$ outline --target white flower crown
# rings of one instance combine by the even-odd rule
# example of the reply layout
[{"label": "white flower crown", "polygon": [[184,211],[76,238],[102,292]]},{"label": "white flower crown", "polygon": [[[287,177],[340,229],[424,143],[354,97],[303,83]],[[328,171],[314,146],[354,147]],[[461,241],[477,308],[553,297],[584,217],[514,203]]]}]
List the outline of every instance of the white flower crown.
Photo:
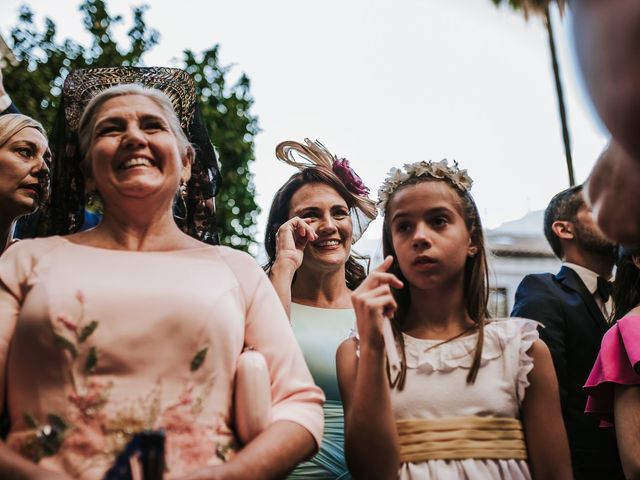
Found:
[{"label": "white flower crown", "polygon": [[452,166],[448,166],[448,160],[444,159],[438,162],[428,161],[422,161],[404,165],[403,168],[393,168],[388,172],[387,177],[383,182],[378,191],[378,200],[377,205],[381,213],[384,214],[387,203],[392,194],[401,186],[407,183],[411,178],[426,177],[430,177],[449,181],[451,185],[461,191],[466,192],[471,189],[473,182],[467,173],[466,169],[460,170],[456,161],[454,161]]}]

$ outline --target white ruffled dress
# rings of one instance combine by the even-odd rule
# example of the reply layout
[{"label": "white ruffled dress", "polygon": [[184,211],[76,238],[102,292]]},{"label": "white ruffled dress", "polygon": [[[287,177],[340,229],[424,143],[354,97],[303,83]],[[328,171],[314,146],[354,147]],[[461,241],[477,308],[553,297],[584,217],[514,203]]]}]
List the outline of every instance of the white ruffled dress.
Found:
[{"label": "white ruffled dress", "polygon": [[[492,320],[485,327],[485,338],[480,369],[475,383],[470,385],[465,382],[472,363],[477,334],[466,336],[429,349],[441,341],[419,339],[404,335],[407,363],[407,375],[404,390],[393,389],[391,395],[393,410],[396,419],[437,418],[468,416],[484,416],[518,418],[528,381],[527,376],[533,367],[533,359],[526,353],[538,338],[537,323],[531,320],[516,318]],[[423,480],[490,479],[531,480],[528,462],[514,459],[493,460],[465,459],[461,460],[436,460],[402,464],[399,473],[399,478],[403,480]]]}]

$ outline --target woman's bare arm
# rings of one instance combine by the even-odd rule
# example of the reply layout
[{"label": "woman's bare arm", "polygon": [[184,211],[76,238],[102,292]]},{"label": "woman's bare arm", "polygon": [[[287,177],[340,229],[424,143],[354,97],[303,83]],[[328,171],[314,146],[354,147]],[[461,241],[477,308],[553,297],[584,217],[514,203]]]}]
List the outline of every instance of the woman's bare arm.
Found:
[{"label": "woman's bare arm", "polygon": [[392,412],[389,388],[385,364],[386,359],[384,349],[374,350],[366,347],[361,350],[359,360],[356,355],[356,341],[351,339],[342,343],[337,352],[337,361],[338,379],[345,412],[345,454],[348,466],[355,479],[388,479],[396,477],[400,465],[399,446],[396,427]]},{"label": "woman's bare arm", "polygon": [[291,289],[294,276],[297,270],[302,263],[304,255],[304,250],[308,241],[313,240],[317,237],[312,227],[304,220],[294,216],[281,226],[276,235],[276,257],[269,273],[269,277],[274,288],[288,316],[290,316],[291,298]]},{"label": "woman's bare arm", "polygon": [[[0,280],[0,398],[5,398],[5,383],[8,352],[20,307],[20,303],[4,283]],[[31,461],[23,457],[8,447],[5,443],[0,441],[0,478],[15,480],[71,480],[68,476],[51,472],[41,468]]]},{"label": "woman's bare arm", "polygon": [[271,424],[268,428],[236,454],[230,462],[217,466],[204,468],[180,478],[180,480],[209,480],[282,479],[298,464],[311,456],[318,448],[312,435],[303,427],[291,421],[278,421]]},{"label": "woman's bare arm", "polygon": [[288,317],[290,317],[291,303],[291,288],[292,282],[296,269],[287,264],[279,263],[276,262],[272,267],[269,273],[269,278],[283,306]]},{"label": "woman's bare arm", "polygon": [[640,479],[640,386],[636,385],[627,386],[623,385],[616,385],[614,392],[614,416],[616,436],[619,453],[625,477],[633,480]]},{"label": "woman's bare arm", "polygon": [[66,475],[52,472],[41,468],[32,462],[24,458],[0,441],[0,478],[10,480],[71,480],[71,477]]}]

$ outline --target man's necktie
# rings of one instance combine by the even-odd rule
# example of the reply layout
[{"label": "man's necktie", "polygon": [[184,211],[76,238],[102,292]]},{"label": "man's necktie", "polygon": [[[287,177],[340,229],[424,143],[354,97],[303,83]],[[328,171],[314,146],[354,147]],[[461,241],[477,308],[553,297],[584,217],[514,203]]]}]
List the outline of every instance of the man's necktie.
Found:
[{"label": "man's necktie", "polygon": [[612,282],[605,279],[605,278],[598,276],[597,281],[597,292],[601,299],[606,304],[610,297],[612,290]]}]

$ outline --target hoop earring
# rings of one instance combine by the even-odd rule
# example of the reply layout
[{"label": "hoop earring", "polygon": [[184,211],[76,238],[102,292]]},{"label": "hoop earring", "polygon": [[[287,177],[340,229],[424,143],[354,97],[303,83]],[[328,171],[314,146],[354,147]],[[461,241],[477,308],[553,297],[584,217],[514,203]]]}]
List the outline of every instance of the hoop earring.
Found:
[{"label": "hoop earring", "polygon": [[174,212],[174,216],[178,219],[182,221],[186,221],[188,211],[187,206],[186,199],[188,195],[188,188],[186,182],[183,180],[181,180],[180,185],[178,189]]}]

